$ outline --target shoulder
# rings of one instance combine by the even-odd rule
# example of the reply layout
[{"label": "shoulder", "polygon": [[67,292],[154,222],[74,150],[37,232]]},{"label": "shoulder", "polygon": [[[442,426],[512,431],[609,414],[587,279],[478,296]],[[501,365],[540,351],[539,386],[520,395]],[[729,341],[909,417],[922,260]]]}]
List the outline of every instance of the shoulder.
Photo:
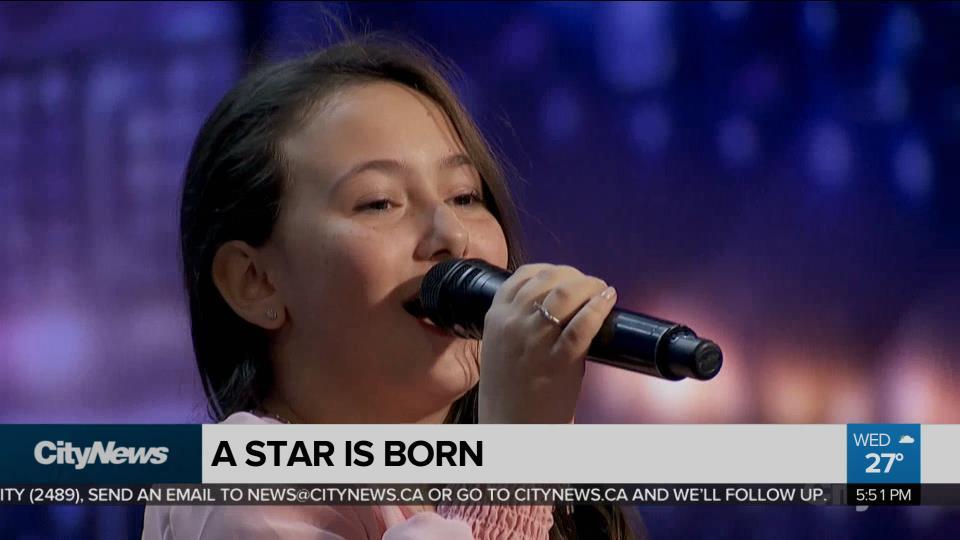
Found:
[{"label": "shoulder", "polygon": [[[380,539],[385,530],[382,515],[377,506],[333,506],[311,505],[289,506],[243,506],[235,505],[213,506],[171,506],[147,505],[144,512],[142,540],[246,538],[253,537],[332,540],[373,538]],[[228,425],[254,425],[281,424],[277,420],[267,417],[261,417],[249,412],[238,412],[230,415],[219,424]]]},{"label": "shoulder", "polygon": [[278,420],[271,418],[258,416],[250,412],[244,411],[240,411],[232,414],[219,423],[222,424],[280,424]]},{"label": "shoulder", "polygon": [[345,506],[146,506],[142,540],[246,538],[251,537],[333,540],[373,538],[380,539],[384,532],[383,518],[375,507]]}]

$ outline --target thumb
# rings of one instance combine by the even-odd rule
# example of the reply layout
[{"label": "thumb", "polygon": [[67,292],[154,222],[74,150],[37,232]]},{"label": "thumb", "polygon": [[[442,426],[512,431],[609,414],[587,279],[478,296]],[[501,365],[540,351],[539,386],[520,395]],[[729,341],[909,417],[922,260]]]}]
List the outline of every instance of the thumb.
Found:
[{"label": "thumb", "polygon": [[407,519],[400,507],[391,505],[383,505],[379,507],[384,521],[385,529],[389,529],[399,524],[404,523]]}]

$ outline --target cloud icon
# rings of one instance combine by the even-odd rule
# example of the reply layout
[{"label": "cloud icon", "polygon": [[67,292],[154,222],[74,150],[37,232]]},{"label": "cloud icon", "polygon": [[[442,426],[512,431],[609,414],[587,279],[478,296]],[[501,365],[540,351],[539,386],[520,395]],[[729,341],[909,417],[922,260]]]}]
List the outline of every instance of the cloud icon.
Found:
[{"label": "cloud icon", "polygon": [[901,444],[914,444],[915,440],[912,436],[908,435],[903,435],[899,440],[900,445]]}]

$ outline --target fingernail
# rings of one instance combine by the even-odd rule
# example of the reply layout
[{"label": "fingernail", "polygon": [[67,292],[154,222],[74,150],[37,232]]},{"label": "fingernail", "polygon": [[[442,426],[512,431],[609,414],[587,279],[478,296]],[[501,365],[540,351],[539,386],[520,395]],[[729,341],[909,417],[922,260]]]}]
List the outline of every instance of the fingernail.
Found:
[{"label": "fingernail", "polygon": [[616,291],[614,287],[610,286],[609,286],[601,293],[601,297],[605,299],[605,300],[609,300],[613,298],[616,294]]}]

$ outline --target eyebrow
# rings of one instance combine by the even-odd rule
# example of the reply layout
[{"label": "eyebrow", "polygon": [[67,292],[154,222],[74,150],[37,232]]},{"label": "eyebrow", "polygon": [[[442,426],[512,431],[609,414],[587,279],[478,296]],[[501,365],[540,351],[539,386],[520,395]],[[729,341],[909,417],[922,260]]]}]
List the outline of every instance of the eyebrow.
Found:
[{"label": "eyebrow", "polygon": [[[375,159],[362,162],[355,165],[335,180],[332,186],[332,190],[336,190],[341,186],[350,178],[368,170],[379,171],[390,174],[398,174],[404,172],[408,167],[405,162],[392,159]],[[451,169],[467,165],[474,166],[472,159],[464,153],[457,153],[448,155],[441,159],[439,163],[440,169],[444,170]]]},{"label": "eyebrow", "polygon": [[473,166],[474,164],[470,157],[463,153],[457,153],[455,154],[449,155],[442,159],[440,163],[441,169],[451,169],[466,165]]}]

